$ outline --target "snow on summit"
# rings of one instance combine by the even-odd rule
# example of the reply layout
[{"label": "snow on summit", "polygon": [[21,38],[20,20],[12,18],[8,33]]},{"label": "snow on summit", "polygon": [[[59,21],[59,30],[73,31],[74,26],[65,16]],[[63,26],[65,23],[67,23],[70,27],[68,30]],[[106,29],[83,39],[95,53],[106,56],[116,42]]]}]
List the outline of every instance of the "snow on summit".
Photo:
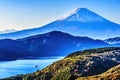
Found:
[{"label": "snow on summit", "polygon": [[103,20],[103,18],[95,13],[91,11],[86,8],[76,8],[76,9],[72,11],[72,12],[67,15],[64,16],[59,19],[60,20],[72,21],[76,21],[87,22],[95,21],[99,21]]}]

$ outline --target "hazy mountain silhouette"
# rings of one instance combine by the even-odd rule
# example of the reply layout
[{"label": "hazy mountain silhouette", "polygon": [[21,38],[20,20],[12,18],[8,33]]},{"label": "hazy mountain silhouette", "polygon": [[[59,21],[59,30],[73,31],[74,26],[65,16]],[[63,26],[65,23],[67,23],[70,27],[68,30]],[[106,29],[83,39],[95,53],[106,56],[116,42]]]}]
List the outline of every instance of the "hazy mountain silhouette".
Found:
[{"label": "hazy mountain silhouette", "polygon": [[19,39],[19,41],[24,43],[27,47],[30,52],[31,50],[31,52],[39,55],[40,56],[63,56],[67,55],[72,52],[80,50],[89,49],[91,48],[104,47],[109,45],[107,44],[103,41],[99,40],[95,40],[87,37],[77,37],[70,35],[69,34],[58,31],[54,31],[44,34],[33,36],[21,39]]}]

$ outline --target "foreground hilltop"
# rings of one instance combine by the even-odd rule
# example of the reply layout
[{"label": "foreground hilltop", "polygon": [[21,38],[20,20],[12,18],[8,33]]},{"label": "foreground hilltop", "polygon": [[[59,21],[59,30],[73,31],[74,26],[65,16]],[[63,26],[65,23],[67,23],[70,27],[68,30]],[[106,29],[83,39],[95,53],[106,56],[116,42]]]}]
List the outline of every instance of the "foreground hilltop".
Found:
[{"label": "foreground hilltop", "polygon": [[92,76],[84,77],[80,77],[75,80],[119,80],[120,78],[120,64],[116,66],[111,68],[104,73],[103,73],[99,75]]},{"label": "foreground hilltop", "polygon": [[[73,53],[69,55],[63,59],[56,62],[55,62],[49,66],[40,71],[39,71],[24,75],[19,75],[12,77],[4,79],[2,80],[77,80],[89,80],[87,79],[92,80],[90,79],[94,80],[103,79],[101,80],[111,79],[115,77],[113,76],[118,76],[116,78],[119,76],[120,76],[119,72],[120,68],[119,69],[120,65],[118,65],[120,62],[120,48],[116,47],[112,47],[108,48],[104,48],[92,49],[80,51]],[[112,74],[113,74],[112,77],[108,76]],[[114,75],[113,72],[117,73]],[[94,76],[94,75],[98,75],[99,76]],[[114,67],[111,69],[110,68]],[[113,66],[117,66],[115,67]],[[108,70],[109,68],[110,70]]]}]

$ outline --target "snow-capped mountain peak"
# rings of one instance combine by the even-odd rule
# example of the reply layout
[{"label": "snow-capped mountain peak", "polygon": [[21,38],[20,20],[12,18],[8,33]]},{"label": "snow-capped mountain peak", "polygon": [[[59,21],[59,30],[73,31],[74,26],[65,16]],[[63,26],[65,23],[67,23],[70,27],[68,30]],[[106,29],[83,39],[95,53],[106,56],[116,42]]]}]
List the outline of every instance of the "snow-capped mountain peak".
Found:
[{"label": "snow-capped mountain peak", "polygon": [[86,8],[77,8],[73,10],[72,13],[76,13],[74,14],[81,12],[90,11]]},{"label": "snow-capped mountain peak", "polygon": [[86,8],[78,8],[74,10],[70,13],[60,18],[59,20],[73,21],[89,22],[94,21],[102,21],[105,19],[95,13],[91,11]]},{"label": "snow-capped mountain peak", "polygon": [[[72,11],[67,15],[63,16],[63,17],[52,22],[48,24],[41,27],[30,29],[23,30],[11,33],[4,34],[0,34],[0,39],[10,38],[13,39],[23,38],[31,36],[45,33],[53,31],[59,31],[63,32],[76,36],[84,36],[89,37],[95,39],[104,39],[117,36],[120,35],[120,25],[117,24],[108,20],[103,17],[102,17],[99,15],[98,15],[90,10],[89,10],[85,8],[76,8],[76,9]],[[48,36],[50,36],[50,34],[45,35]]]}]

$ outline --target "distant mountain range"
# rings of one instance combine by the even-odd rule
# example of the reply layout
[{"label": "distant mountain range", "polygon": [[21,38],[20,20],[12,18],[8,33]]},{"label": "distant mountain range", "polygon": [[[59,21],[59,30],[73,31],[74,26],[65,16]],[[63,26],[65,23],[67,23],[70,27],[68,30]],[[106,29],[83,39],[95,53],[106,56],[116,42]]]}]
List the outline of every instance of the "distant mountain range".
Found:
[{"label": "distant mountain range", "polygon": [[87,49],[91,48],[102,47],[107,46],[109,45],[104,42],[100,40],[96,40],[86,37],[77,37],[70,35],[69,34],[58,31],[53,31],[45,34],[33,36],[21,39],[19,39],[19,41],[24,43],[27,47],[28,45],[28,50],[34,53],[38,53],[41,56],[62,56],[67,55],[67,54],[75,51]]},{"label": "distant mountain range", "polygon": [[43,57],[56,56],[65,56],[69,54],[70,53],[81,50],[94,48],[105,47],[110,45],[101,40],[96,40],[86,37],[77,37],[70,35],[69,34],[58,31],[53,31],[48,33],[47,33],[34,36],[24,38],[15,40],[7,39],[0,40],[0,59],[2,60],[6,59],[4,60],[9,60],[25,58]]},{"label": "distant mountain range", "polygon": [[41,34],[56,30],[58,31],[67,32],[65,33],[71,34],[75,36],[85,36],[95,39],[104,39],[114,37],[120,35],[119,30],[120,32],[120,25],[114,23],[106,19],[91,11],[85,8],[77,8],[68,15],[60,18],[57,20],[44,26],[32,29],[28,29],[20,31],[4,34],[0,34],[0,39],[9,38],[15,39],[28,37],[34,35]]},{"label": "distant mountain range", "polygon": [[120,44],[120,37],[113,37],[115,38],[110,38],[103,40],[106,42],[110,44]]},{"label": "distant mountain range", "polygon": [[115,46],[120,46],[120,37],[115,37],[114,38],[110,38],[103,40],[107,43]]}]

